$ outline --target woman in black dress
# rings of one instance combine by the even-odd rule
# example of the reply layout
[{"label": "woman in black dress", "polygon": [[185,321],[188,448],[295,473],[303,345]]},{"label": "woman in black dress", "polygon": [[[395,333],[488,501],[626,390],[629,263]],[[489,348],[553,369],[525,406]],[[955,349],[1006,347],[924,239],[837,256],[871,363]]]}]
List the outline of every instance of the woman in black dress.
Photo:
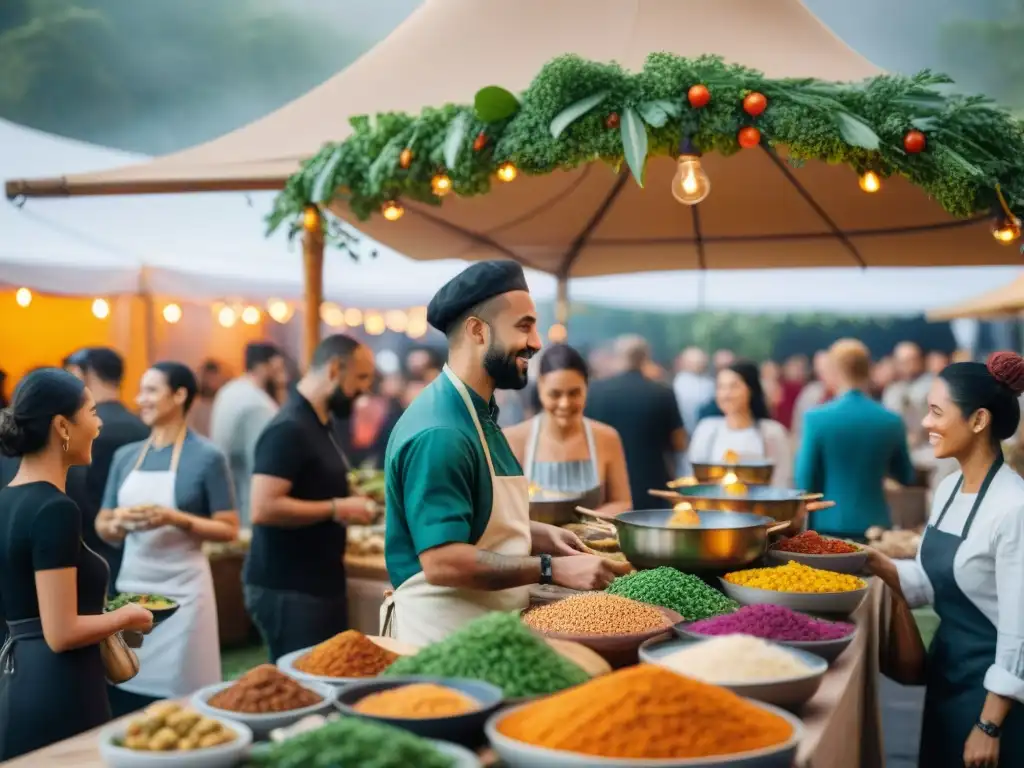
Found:
[{"label": "woman in black dress", "polygon": [[105,561],[81,543],[82,513],[64,492],[69,466],[89,464],[92,444],[101,426],[92,395],[76,377],[60,369],[44,369],[29,374],[17,388],[11,405],[0,412],[0,452],[22,460],[12,484],[0,491],[0,597],[10,634],[0,654],[0,762],[32,751],[98,726],[111,718],[99,642],[120,630],[148,631],[152,625],[152,613],[134,604],[103,614],[109,571]]}]

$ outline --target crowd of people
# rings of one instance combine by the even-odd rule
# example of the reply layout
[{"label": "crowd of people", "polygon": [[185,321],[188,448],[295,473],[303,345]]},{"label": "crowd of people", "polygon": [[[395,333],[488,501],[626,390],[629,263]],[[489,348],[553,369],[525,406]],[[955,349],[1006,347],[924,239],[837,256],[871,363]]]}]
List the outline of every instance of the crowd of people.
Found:
[{"label": "crowd of people", "polygon": [[[956,678],[936,678],[934,687],[970,682],[973,694],[937,708],[930,726],[961,723],[969,710],[996,729],[1018,716],[1004,701],[1024,699],[1024,613],[997,594],[996,584],[1024,578],[1024,481],[1003,465],[1000,443],[1017,435],[1024,364],[1008,352],[1000,365],[959,362],[902,342],[889,357],[874,362],[862,342],[845,338],[813,356],[756,364],[724,351],[683,350],[672,376],[656,364],[644,339],[628,335],[588,356],[563,343],[541,350],[534,308],[518,266],[488,262],[469,269],[437,293],[427,317],[448,338],[446,353],[422,347],[409,352],[402,372],[377,378],[373,353],[364,343],[340,333],[321,340],[305,373],[296,375],[282,350],[266,342],[246,347],[243,374],[230,379],[219,364],[154,363],[141,377],[134,412],[121,402],[124,362],[113,349],[90,347],[24,377],[0,417],[0,605],[8,633],[0,658],[0,760],[16,756],[165,698],[177,698],[221,679],[216,603],[204,542],[236,540],[242,528],[252,531],[243,577],[245,603],[272,659],[317,644],[348,627],[344,559],[347,524],[367,524],[380,512],[350,481],[357,463],[384,467],[387,491],[386,561],[394,591],[384,605],[381,631],[415,643],[439,639],[481,612],[523,607],[524,587],[539,582],[586,590],[609,584],[623,565],[588,553],[575,533],[529,520],[531,491],[557,493],[606,516],[667,503],[648,494],[699,463],[766,461],[774,466],[773,484],[823,493],[827,501],[805,505],[815,530],[860,539],[869,526],[890,524],[885,482],[910,485],[951,465],[956,478],[941,480],[932,510],[933,524],[917,561],[898,565],[874,555],[871,567],[911,604],[934,603],[951,628],[940,643],[941,653],[967,653],[973,660]],[[119,592],[166,595],[180,606],[172,623],[139,647],[140,672],[128,682],[108,686],[99,645],[122,630],[150,631],[153,616],[135,604],[104,612],[107,597]],[[998,511],[977,518],[986,534],[960,546],[984,502]]]}]

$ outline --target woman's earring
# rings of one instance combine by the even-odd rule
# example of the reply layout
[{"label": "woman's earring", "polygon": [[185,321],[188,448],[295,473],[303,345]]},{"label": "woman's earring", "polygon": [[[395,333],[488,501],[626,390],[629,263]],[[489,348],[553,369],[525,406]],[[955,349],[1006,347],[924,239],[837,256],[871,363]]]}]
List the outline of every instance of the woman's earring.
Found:
[{"label": "woman's earring", "polygon": [[69,435],[65,435],[63,441],[63,452],[67,453],[69,449],[70,437]]}]

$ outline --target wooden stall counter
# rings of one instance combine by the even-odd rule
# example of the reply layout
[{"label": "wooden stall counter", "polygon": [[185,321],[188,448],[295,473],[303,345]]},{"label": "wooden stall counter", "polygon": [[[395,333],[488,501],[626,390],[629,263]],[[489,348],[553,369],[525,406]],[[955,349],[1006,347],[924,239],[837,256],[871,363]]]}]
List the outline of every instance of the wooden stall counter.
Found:
[{"label": "wooden stall counter", "polygon": [[350,627],[368,635],[378,635],[380,627],[380,609],[383,602],[385,591],[391,589],[383,554],[363,555],[348,553],[345,557],[349,622]]}]

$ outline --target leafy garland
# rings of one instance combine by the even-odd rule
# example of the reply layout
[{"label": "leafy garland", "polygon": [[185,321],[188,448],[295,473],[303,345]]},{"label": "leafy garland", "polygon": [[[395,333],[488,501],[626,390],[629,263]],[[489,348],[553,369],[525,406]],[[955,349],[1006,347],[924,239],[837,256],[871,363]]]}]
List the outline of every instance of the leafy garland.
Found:
[{"label": "leafy garland", "polygon": [[[921,188],[954,217],[965,218],[995,209],[999,188],[1012,210],[1024,212],[1024,125],[986,97],[951,94],[949,78],[926,71],[915,76],[881,75],[860,83],[842,84],[810,79],[768,79],[760,72],[710,56],[690,59],[654,52],[639,73],[629,73],[615,63],[598,63],[567,54],[548,62],[520,98],[495,85],[478,91],[474,104],[426,108],[417,116],[395,112],[351,118],[353,133],[340,143],[329,143],[288,180],[267,220],[271,232],[287,221],[293,234],[301,228],[304,209],[340,198],[363,221],[390,201],[406,198],[435,206],[442,202],[432,186],[439,174],[450,178],[452,192],[463,197],[486,194],[498,170],[508,162],[524,174],[537,175],[601,160],[617,168],[625,161],[641,185],[646,158],[652,155],[674,156],[685,134],[700,152],[730,154],[740,151],[739,133],[753,125],[768,146],[786,146],[791,164],[812,160],[846,164],[859,174],[871,170],[883,178],[899,174]],[[764,95],[768,107],[756,117],[744,110],[744,98],[752,93]],[[687,92],[695,85],[705,85],[710,99],[700,108],[692,106]],[[924,135],[917,148],[904,143],[909,131]]]}]

